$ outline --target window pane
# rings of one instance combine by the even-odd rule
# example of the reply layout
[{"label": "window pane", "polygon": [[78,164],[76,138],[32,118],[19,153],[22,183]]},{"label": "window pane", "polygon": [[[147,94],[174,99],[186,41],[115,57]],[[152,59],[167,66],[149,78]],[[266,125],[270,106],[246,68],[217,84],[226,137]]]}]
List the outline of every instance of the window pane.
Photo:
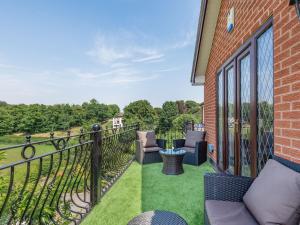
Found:
[{"label": "window pane", "polygon": [[241,96],[240,103],[241,101],[240,108],[240,114],[241,132],[240,136],[241,166],[241,175],[246,176],[250,176],[251,174],[251,170],[250,166],[251,162],[250,152],[250,55],[246,55],[240,62],[240,84]]},{"label": "window pane", "polygon": [[258,173],[262,169],[268,159],[273,152],[274,148],[273,139],[274,141],[273,125],[274,121],[273,100],[273,31],[272,26],[260,36],[257,40],[257,80],[258,84],[257,89],[258,89],[257,98],[257,125],[258,131],[257,136],[258,166]]},{"label": "window pane", "polygon": [[223,129],[224,119],[223,121],[224,115],[224,106],[223,102],[224,96],[224,82],[223,75],[222,71],[219,75],[218,73],[218,122],[218,158],[219,166],[223,167]]},{"label": "window pane", "polygon": [[231,68],[227,71],[227,94],[228,92],[227,100],[227,126],[228,142],[227,146],[228,152],[228,166],[229,172],[233,174],[234,172],[234,158],[235,160],[234,151],[234,136],[235,128],[234,124],[235,120],[235,107],[234,103],[235,97],[235,85],[234,70],[235,69]]}]

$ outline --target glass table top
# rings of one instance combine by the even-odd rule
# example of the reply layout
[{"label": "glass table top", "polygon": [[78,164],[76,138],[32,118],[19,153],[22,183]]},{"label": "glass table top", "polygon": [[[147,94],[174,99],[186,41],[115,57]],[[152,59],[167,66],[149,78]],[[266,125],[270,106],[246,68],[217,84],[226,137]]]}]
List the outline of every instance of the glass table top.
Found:
[{"label": "glass table top", "polygon": [[182,155],[186,153],[186,151],[182,149],[178,148],[179,149],[166,149],[158,151],[161,153],[159,154],[170,155]]}]

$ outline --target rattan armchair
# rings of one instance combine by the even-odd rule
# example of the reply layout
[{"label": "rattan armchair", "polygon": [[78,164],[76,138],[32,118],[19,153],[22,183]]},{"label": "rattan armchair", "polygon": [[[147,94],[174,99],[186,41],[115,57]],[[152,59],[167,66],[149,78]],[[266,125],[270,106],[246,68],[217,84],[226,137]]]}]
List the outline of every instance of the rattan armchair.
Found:
[{"label": "rattan armchair", "polygon": [[[243,202],[243,197],[246,193],[254,180],[254,178],[239,176],[235,176],[226,174],[214,173],[207,173],[204,177],[204,193],[205,201],[208,200],[230,201],[233,202]],[[293,170],[300,173],[300,164],[294,163],[279,157],[273,156],[272,158],[280,163]],[[206,211],[206,207],[204,204],[204,209],[205,213],[204,222],[205,225],[211,225]]]},{"label": "rattan armchair", "polygon": [[197,166],[207,161],[207,142],[205,141],[196,142],[196,144],[194,148],[191,148],[185,147],[185,139],[176,139],[178,140],[174,140],[173,143],[174,148],[181,148],[185,150],[186,152],[185,157],[184,155],[183,163],[193,165],[197,165]]},{"label": "rattan armchair", "polygon": [[159,153],[159,149],[165,149],[166,147],[166,140],[162,139],[156,139],[157,146],[158,146],[157,150],[153,151],[148,151],[150,152],[145,151],[145,148],[144,148],[141,140],[137,140],[136,143],[136,159],[138,163],[143,164],[147,164],[151,163],[162,162],[162,159]]}]

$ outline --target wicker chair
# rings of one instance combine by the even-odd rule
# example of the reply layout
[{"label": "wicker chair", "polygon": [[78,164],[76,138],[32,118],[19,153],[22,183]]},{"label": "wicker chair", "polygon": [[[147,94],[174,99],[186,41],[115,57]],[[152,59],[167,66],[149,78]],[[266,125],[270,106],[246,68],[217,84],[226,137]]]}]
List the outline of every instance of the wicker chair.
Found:
[{"label": "wicker chair", "polygon": [[[180,148],[186,151],[186,153],[183,160],[183,163],[187,164],[194,165],[198,166],[207,161],[207,143],[204,139],[205,139],[205,131],[203,134],[203,139],[196,142],[195,145],[195,147],[187,147],[186,144],[186,139],[181,139],[173,140],[173,144],[174,148]],[[201,132],[199,131],[193,131],[196,132]]]},{"label": "wicker chair", "polygon": [[[254,180],[254,178],[230,175],[224,174],[209,173],[204,175],[204,189],[205,201],[208,200],[231,201],[232,202],[242,202],[244,196]],[[271,157],[277,161],[289,168],[297,172],[300,172],[300,165],[281,158],[276,156]],[[205,225],[211,225],[207,214],[205,204],[204,209],[205,213],[204,222]]]},{"label": "wicker chair", "polygon": [[157,146],[153,147],[144,147],[143,142],[142,140],[137,140],[136,143],[136,159],[138,163],[143,164],[147,164],[151,163],[162,162],[162,159],[159,153],[159,150],[167,148],[166,147],[166,140],[162,139],[156,139],[156,142]]}]

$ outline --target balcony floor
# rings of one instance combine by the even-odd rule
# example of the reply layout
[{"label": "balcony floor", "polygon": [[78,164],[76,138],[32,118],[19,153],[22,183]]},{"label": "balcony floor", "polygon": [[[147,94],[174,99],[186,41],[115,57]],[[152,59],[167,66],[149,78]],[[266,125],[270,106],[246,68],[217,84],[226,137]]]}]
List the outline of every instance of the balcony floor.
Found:
[{"label": "balcony floor", "polygon": [[184,165],[185,174],[177,176],[168,176],[161,173],[162,163],[151,164],[142,166],[134,162],[117,182],[85,219],[82,223],[84,225],[126,225],[129,220],[142,212],[158,209],[172,211],[177,213],[185,219],[189,225],[199,225],[203,224],[203,177],[204,173],[213,171],[212,167],[207,163],[197,167],[188,165]]}]

